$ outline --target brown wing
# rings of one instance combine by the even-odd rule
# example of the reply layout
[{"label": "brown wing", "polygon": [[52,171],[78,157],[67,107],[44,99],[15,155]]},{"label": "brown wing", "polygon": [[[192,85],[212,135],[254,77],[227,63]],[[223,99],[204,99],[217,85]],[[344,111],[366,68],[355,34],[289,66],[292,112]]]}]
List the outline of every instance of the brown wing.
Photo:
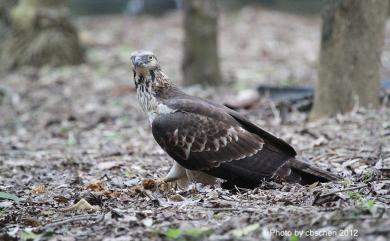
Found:
[{"label": "brown wing", "polygon": [[162,100],[168,107],[178,112],[160,116],[155,119],[152,125],[153,134],[158,143],[166,150],[169,155],[186,168],[196,170],[204,170],[209,174],[226,180],[231,184],[243,187],[256,187],[264,179],[273,179],[291,182],[298,182],[305,184],[320,181],[333,180],[333,175],[303,162],[299,162],[295,158],[296,152],[289,144],[256,126],[238,113],[225,107],[199,98],[176,92],[170,98]]},{"label": "brown wing", "polygon": [[223,118],[214,118],[194,113],[179,111],[178,112],[162,115],[156,118],[152,124],[152,131],[155,138],[159,145],[173,158],[180,164],[188,169],[195,170],[207,170],[218,167],[222,163],[243,159],[254,155],[261,150],[264,143],[261,137],[246,130],[239,125],[234,119],[227,116]]},{"label": "brown wing", "polygon": [[292,157],[296,155],[295,149],[283,140],[278,138],[264,130],[252,123],[239,113],[222,105],[217,104],[197,97],[187,95],[182,92],[176,92],[175,97],[171,96],[169,99],[161,100],[168,106],[172,109],[178,110],[190,113],[196,113],[203,116],[208,117],[224,122],[234,123],[234,125],[238,125],[250,132],[259,136],[263,139],[265,143],[269,144],[276,152],[281,152]]}]

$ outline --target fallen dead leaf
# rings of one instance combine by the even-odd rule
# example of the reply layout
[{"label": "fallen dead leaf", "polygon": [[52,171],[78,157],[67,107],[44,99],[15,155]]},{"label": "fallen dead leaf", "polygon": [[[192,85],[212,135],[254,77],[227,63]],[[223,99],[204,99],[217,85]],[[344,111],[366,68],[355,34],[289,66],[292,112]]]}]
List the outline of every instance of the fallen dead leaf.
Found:
[{"label": "fallen dead leaf", "polygon": [[141,193],[142,193],[143,189],[144,188],[140,185],[135,185],[137,186],[134,186],[129,189],[129,193],[132,195],[137,195]]},{"label": "fallen dead leaf", "polygon": [[238,238],[244,236],[245,236],[254,231],[258,229],[261,226],[257,223],[253,224],[251,224],[247,226],[240,228],[236,228],[238,229],[231,230],[231,232],[234,236]]},{"label": "fallen dead leaf", "polygon": [[147,218],[142,220],[142,224],[146,227],[151,227],[153,224],[153,219],[151,218]]},{"label": "fallen dead leaf", "polygon": [[107,170],[118,166],[122,164],[116,161],[108,161],[106,162],[102,162],[97,165],[97,167],[101,170]]},{"label": "fallen dead leaf", "polygon": [[35,185],[37,186],[33,186],[31,189],[33,194],[40,194],[45,193],[45,187],[42,185]]},{"label": "fallen dead leaf", "polygon": [[142,187],[143,185],[144,189],[153,189],[156,185],[156,184],[155,180],[149,178],[145,178],[142,182]]},{"label": "fallen dead leaf", "polygon": [[248,90],[243,90],[239,92],[236,98],[232,100],[227,102],[226,105],[234,109],[238,109],[242,108],[245,109],[249,109],[253,106],[257,104],[255,103],[259,104],[261,97],[258,91],[253,89],[246,89]]},{"label": "fallen dead leaf", "polygon": [[82,211],[92,211],[98,209],[89,204],[85,199],[81,199],[80,201],[73,205],[63,210],[64,212],[73,211],[81,210]]},{"label": "fallen dead leaf", "polygon": [[31,217],[27,217],[22,219],[23,224],[33,227],[38,227],[40,224],[39,220],[35,219],[37,218]]},{"label": "fallen dead leaf", "polygon": [[86,188],[91,190],[94,191],[102,191],[104,190],[102,181],[98,180],[96,180],[92,182],[88,184],[87,184]]},{"label": "fallen dead leaf", "polygon": [[106,191],[105,190],[104,195],[109,197],[112,198],[117,198],[123,195],[123,193],[118,191]]},{"label": "fallen dead leaf", "polygon": [[158,185],[158,190],[162,193],[168,192],[168,191],[172,190],[172,185],[169,185],[172,183],[170,183],[163,182]]},{"label": "fallen dead leaf", "polygon": [[185,200],[185,198],[179,194],[175,194],[170,196],[170,200],[177,202],[180,202]]}]

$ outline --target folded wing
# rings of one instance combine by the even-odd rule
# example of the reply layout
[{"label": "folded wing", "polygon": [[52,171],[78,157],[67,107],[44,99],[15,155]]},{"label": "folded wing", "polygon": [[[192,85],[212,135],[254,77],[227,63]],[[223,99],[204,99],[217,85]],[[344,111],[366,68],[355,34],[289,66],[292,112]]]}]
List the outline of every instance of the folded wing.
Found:
[{"label": "folded wing", "polygon": [[295,160],[296,152],[289,144],[256,126],[238,113],[225,107],[190,96],[185,96],[166,103],[170,108],[176,110],[176,112],[160,115],[153,120],[152,127],[153,135],[160,146],[174,159],[181,165],[187,169],[203,171],[209,174],[226,180],[233,185],[251,188],[257,186],[265,179],[274,179],[291,182],[310,183],[317,181],[325,181],[334,179],[334,175],[306,163]]},{"label": "folded wing", "polygon": [[173,158],[186,169],[206,171],[218,167],[223,163],[229,162],[246,158],[254,155],[262,149],[264,142],[260,136],[247,131],[232,119],[229,121],[223,121],[203,115],[193,113],[178,111],[178,112],[162,115],[156,118],[152,125],[152,131],[155,138],[159,145]]}]

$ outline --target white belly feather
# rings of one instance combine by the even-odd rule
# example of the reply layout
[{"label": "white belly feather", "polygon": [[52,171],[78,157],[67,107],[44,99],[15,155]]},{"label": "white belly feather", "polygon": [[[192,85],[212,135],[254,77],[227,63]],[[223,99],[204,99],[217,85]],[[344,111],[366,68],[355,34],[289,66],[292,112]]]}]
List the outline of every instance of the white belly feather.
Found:
[{"label": "white belly feather", "polygon": [[165,105],[161,103],[158,103],[155,110],[153,111],[149,111],[147,112],[148,118],[150,125],[151,125],[154,119],[159,115],[172,113],[176,111],[177,110],[172,109]]},{"label": "white belly feather", "polygon": [[[153,90],[151,85],[147,86],[141,86],[141,85],[137,87],[137,99],[143,110],[147,115],[148,116],[149,124],[152,125],[152,123],[157,116],[163,114],[167,114],[175,112],[177,110],[172,109],[158,101]],[[149,80],[150,84],[151,80]]]},{"label": "white belly feather", "polygon": [[[147,114],[150,126],[152,126],[154,119],[160,115],[168,114],[176,112],[177,110],[171,108],[158,101],[153,92],[151,86],[147,86],[143,88],[139,86],[137,89],[137,97],[140,104],[142,108]],[[216,178],[209,175],[200,171],[194,171],[186,169],[175,162],[174,166],[172,168],[168,174],[163,180],[168,182],[171,181],[177,181],[182,188],[186,188],[191,182],[200,182],[206,184],[215,184]],[[187,155],[189,155],[190,147],[192,146],[189,146]]]}]

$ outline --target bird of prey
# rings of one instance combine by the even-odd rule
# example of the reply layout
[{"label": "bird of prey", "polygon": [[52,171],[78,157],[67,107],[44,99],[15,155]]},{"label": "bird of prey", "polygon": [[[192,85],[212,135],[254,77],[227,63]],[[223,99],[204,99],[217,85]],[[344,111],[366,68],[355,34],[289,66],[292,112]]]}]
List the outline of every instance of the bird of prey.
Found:
[{"label": "bird of prey", "polygon": [[214,182],[215,178],[220,178],[226,181],[227,185],[233,187],[253,188],[259,186],[263,180],[273,180],[281,182],[297,182],[303,184],[310,184],[318,181],[322,182],[332,180],[338,180],[337,176],[313,166],[305,162],[295,159],[296,152],[289,144],[255,125],[239,113],[222,105],[186,94],[177,88],[162,70],[158,60],[151,51],[134,51],[131,56],[132,66],[138,101],[143,110],[147,114],[154,138],[166,153],[175,160],[175,164],[163,180],[168,182],[175,181],[188,177],[192,181],[208,183]]}]

